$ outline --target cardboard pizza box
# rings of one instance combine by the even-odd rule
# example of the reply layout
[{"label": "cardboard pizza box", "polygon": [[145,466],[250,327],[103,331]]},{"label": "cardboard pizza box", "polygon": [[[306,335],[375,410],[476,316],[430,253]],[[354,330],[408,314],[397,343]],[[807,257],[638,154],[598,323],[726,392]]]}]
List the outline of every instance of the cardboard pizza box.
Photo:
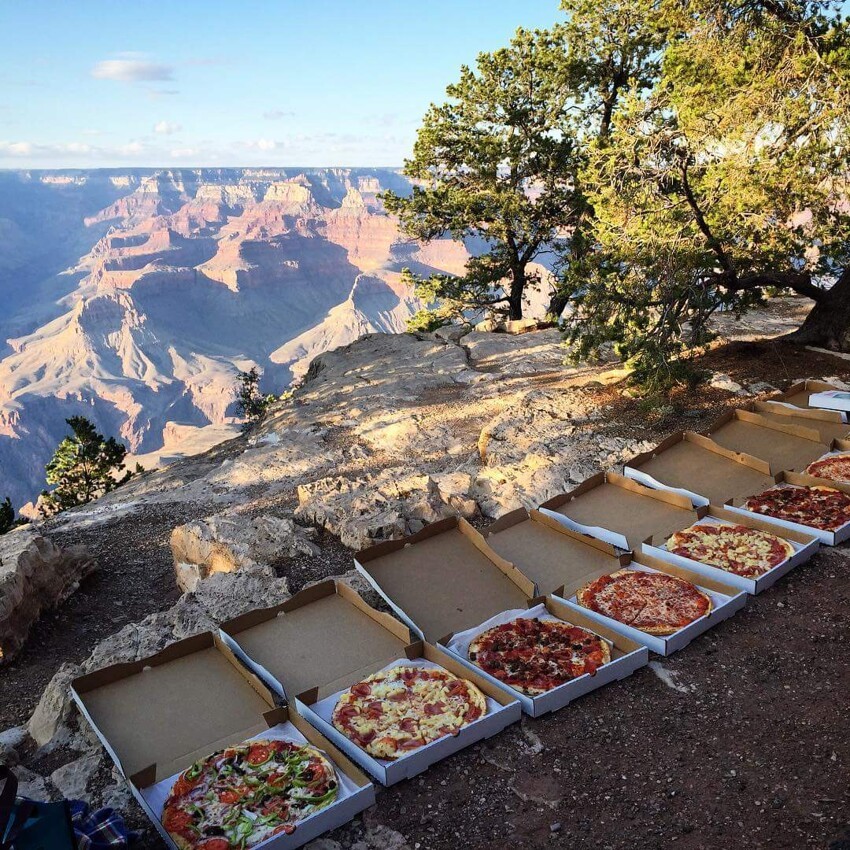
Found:
[{"label": "cardboard pizza box", "polygon": [[752,595],[758,594],[772,585],[795,567],[809,560],[819,548],[819,540],[816,536],[789,529],[781,529],[755,516],[746,516],[717,505],[700,509],[701,516],[697,523],[723,523],[740,525],[769,533],[786,540],[794,549],[794,554],[757,578],[749,578],[735,574],[696,560],[671,553],[667,548],[665,539],[649,537],[642,545],[643,553],[690,569],[695,572],[721,581],[741,589]]},{"label": "cardboard pizza box", "polygon": [[608,626],[660,655],[667,656],[682,649],[703,633],[734,614],[746,604],[747,593],[725,581],[720,581],[695,571],[642,552],[629,563],[628,568],[650,572],[659,572],[677,576],[690,582],[709,595],[712,601],[712,610],[708,615],[696,620],[668,636],[651,635],[579,605],[575,595],[585,582],[579,582],[567,585],[556,595],[571,608],[584,613],[590,618]]},{"label": "cardboard pizza box", "polygon": [[843,390],[836,390],[814,393],[809,396],[809,405],[813,407],[821,408],[845,413],[850,412],[850,392]]},{"label": "cardboard pizza box", "polygon": [[850,426],[841,413],[835,410],[809,409],[797,409],[771,401],[752,403],[752,410],[762,416],[782,424],[796,425],[817,431],[821,442],[827,445],[832,444],[834,440],[846,439],[850,433]]},{"label": "cardboard pizza box", "polygon": [[537,595],[535,584],[492,550],[479,532],[463,519],[451,517],[430,525],[413,535],[401,540],[388,541],[359,552],[355,557],[355,566],[419,638],[434,642],[448,633],[471,627],[502,611],[526,607],[526,600]]},{"label": "cardboard pizza box", "polygon": [[775,470],[786,470],[801,471],[810,462],[824,453],[829,447],[821,442],[818,430],[797,425],[784,425],[753,412],[739,409],[727,413],[706,430],[705,434],[721,446],[765,460]]},{"label": "cardboard pizza box", "polygon": [[695,506],[722,503],[731,498],[746,496],[772,485],[774,476],[768,463],[755,457],[725,448],[707,437],[691,431],[672,435],[650,451],[641,454],[629,460],[624,470],[625,476],[649,487],[678,493],[688,497]]},{"label": "cardboard pizza box", "polygon": [[[768,401],[790,407],[801,409],[812,408],[813,406],[810,402],[810,397],[819,393],[837,391],[839,388],[823,381],[807,380],[794,384],[786,391],[768,399]],[[849,414],[842,413],[846,421]]]},{"label": "cardboard pizza box", "polygon": [[569,492],[552,498],[541,504],[539,510],[571,529],[609,543],[625,551],[640,550],[641,543],[651,534],[658,534],[668,529],[670,533],[693,519],[692,497],[670,491],[650,488],[617,473],[609,472],[593,476]]},{"label": "cardboard pizza box", "polygon": [[[599,577],[636,564],[628,554],[618,553],[614,546],[584,535],[559,523],[556,519],[541,512],[531,512],[527,522],[516,512],[501,519],[487,530],[487,543],[529,577],[538,576],[538,581],[547,581],[546,591],[569,605],[573,610],[662,655],[667,655],[683,647],[701,633],[743,606],[746,594],[736,587],[648,555],[640,555],[638,568],[677,575],[703,588],[712,596],[715,609],[709,616],[695,622],[665,638],[650,635],[578,605],[575,595],[580,588]],[[697,511],[686,512],[689,524],[700,519]]]},{"label": "cardboard pizza box", "polygon": [[294,707],[276,707],[273,692],[254,674],[243,666],[217,634],[205,633],[172,644],[160,653],[139,661],[111,666],[74,679],[70,688],[73,697],[168,848],[178,850],[159,820],[169,791],[179,774],[200,758],[252,738],[283,738],[313,745],[326,754],[335,765],[340,790],[336,802],[302,821],[291,835],[278,835],[256,846],[271,850],[292,850],[345,823],[375,803],[375,788],[368,779],[339,749],[302,718]]},{"label": "cardboard pizza box", "polygon": [[[520,702],[482,677],[472,673],[443,650],[413,638],[407,626],[370,606],[345,583],[327,580],[303,590],[285,602],[271,608],[254,611],[221,625],[222,637],[245,664],[339,748],[385,786],[416,775],[451,754],[496,733],[521,718]],[[441,667],[478,685],[487,699],[488,710],[485,716],[461,729],[458,735],[437,740],[394,761],[375,759],[333,727],[330,717],[340,692],[376,672],[400,663]]]},{"label": "cardboard pizza box", "polygon": [[[850,521],[832,532],[750,511],[741,506],[746,501],[746,497],[732,500],[725,505],[727,509],[735,513],[760,519],[775,527],[795,531],[814,536],[821,542],[829,546],[834,546],[850,538]],[[820,486],[829,487],[850,494],[850,485],[819,478],[804,474],[784,471],[777,475],[775,483],[799,486]],[[759,495],[755,493],[750,495]]]}]

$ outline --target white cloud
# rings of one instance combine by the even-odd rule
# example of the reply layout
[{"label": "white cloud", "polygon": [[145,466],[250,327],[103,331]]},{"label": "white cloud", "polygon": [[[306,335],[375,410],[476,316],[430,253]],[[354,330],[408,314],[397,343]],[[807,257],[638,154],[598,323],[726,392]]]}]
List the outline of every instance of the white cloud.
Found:
[{"label": "white cloud", "polygon": [[163,120],[156,123],[153,128],[153,132],[157,134],[170,135],[178,132],[183,129],[181,124],[177,123],[174,123]]},{"label": "white cloud", "polygon": [[198,148],[188,147],[176,148],[170,151],[170,157],[177,159],[182,159],[196,157],[200,155],[200,151]]},{"label": "white cloud", "polygon": [[259,150],[265,151],[269,151],[275,149],[277,143],[273,140],[267,139],[262,138],[257,141],[257,146]]},{"label": "white cloud", "polygon": [[278,120],[287,117],[291,117],[295,115],[295,113],[291,111],[285,111],[277,109],[263,112],[262,117],[267,120]]},{"label": "white cloud", "polygon": [[10,142],[0,141],[0,156],[22,157],[31,155],[34,151],[34,147],[32,143],[23,141],[15,142]]},{"label": "white cloud", "polygon": [[173,66],[157,63],[141,58],[119,58],[100,61],[92,68],[91,75],[98,79],[107,79],[125,82],[156,81],[173,80]]}]

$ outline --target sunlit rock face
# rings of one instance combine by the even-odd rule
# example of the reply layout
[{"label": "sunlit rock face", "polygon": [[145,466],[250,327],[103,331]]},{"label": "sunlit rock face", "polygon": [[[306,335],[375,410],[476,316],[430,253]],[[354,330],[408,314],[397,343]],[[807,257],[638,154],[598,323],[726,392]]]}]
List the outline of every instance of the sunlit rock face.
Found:
[{"label": "sunlit rock face", "polygon": [[117,436],[150,466],[182,455],[177,434],[192,435],[191,446],[206,446],[197,429],[211,426],[217,438],[234,432],[236,373],[255,364],[264,371],[264,388],[276,393],[304,374],[314,356],[374,331],[394,333],[404,329],[407,318],[422,306],[400,279],[404,266],[422,273],[461,271],[469,255],[465,245],[442,239],[423,247],[401,236],[396,221],[385,213],[379,197],[384,190],[408,191],[407,180],[391,169],[207,169],[169,171],[11,172],[0,175],[0,491],[19,505],[35,497],[44,485],[44,465],[66,431],[65,418],[82,413],[103,431]]}]

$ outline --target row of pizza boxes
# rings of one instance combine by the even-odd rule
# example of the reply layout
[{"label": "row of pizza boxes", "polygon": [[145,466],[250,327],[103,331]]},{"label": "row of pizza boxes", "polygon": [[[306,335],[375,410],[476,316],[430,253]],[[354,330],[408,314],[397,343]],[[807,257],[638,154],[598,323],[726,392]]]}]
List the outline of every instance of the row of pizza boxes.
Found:
[{"label": "row of pizza boxes", "polygon": [[[336,802],[300,823],[295,832],[262,843],[270,850],[290,850],[347,821],[375,802],[375,790],[366,772],[386,786],[414,775],[454,752],[497,733],[525,713],[535,716],[561,708],[589,691],[626,676],[647,663],[649,650],[669,655],[745,605],[746,593],[758,593],[817,551],[818,536],[790,527],[781,532],[795,554],[754,581],[668,553],[662,543],[672,532],[701,521],[719,520],[777,533],[777,525],[730,505],[712,505],[709,496],[664,490],[666,472],[649,488],[624,476],[603,473],[533,511],[517,510],[480,533],[462,519],[452,518],[431,525],[407,539],[379,544],[356,555],[357,568],[400,618],[374,610],[347,585],[329,580],[306,589],[278,607],[254,611],[222,625],[219,631],[179,641],[151,658],[110,667],[74,680],[73,696],[168,846],[175,847],[159,821],[163,805],[176,776],[201,756],[253,737],[281,737],[318,746],[336,765],[340,786]],[[371,674],[399,663],[440,667],[474,682],[487,697],[487,713],[454,736],[442,738],[391,762],[372,757],[332,726],[331,713],[341,692]],[[691,485],[704,493],[708,484],[758,492],[760,484],[772,485],[771,463],[748,450],[770,451],[773,463],[808,464],[824,447],[805,426],[784,416],[838,425],[827,417],[776,406],[774,410],[737,411],[714,425],[710,437],[681,433],[637,460],[627,472],[637,476],[653,462],[678,450],[682,458],[668,467],[692,466]],[[470,662],[463,649],[474,634],[518,616],[553,616],[595,632],[612,645],[610,663],[534,698],[511,689]],[[673,574],[697,585],[712,598],[712,613],[665,637],[652,636],[578,605],[574,594],[584,583],[624,567]],[[792,484],[817,481],[789,470],[778,477]],[[748,441],[746,450],[723,445],[736,439],[733,430]]]}]

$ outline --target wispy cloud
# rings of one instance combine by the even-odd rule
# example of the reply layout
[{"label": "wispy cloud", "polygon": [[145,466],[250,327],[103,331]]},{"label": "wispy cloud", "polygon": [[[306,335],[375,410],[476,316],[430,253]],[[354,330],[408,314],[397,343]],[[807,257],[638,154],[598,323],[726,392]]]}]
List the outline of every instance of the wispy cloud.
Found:
[{"label": "wispy cloud", "polygon": [[262,117],[267,120],[279,120],[286,117],[292,117],[296,114],[291,111],[285,111],[277,109],[263,112]]},{"label": "wispy cloud", "polygon": [[94,78],[112,80],[124,82],[167,81],[174,79],[174,66],[152,61],[143,54],[122,54],[119,58],[109,59],[98,62],[91,70],[91,74]]},{"label": "wispy cloud", "polygon": [[154,133],[162,135],[171,135],[176,133],[183,129],[181,124],[163,120],[156,123],[153,128]]}]

